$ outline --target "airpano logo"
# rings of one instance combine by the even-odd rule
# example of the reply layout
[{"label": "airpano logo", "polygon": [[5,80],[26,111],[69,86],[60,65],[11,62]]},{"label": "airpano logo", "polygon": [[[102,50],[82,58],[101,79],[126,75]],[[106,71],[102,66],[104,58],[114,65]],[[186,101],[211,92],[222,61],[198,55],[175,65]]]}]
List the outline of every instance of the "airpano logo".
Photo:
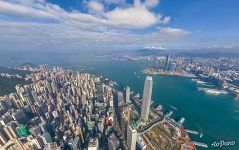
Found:
[{"label": "airpano logo", "polygon": [[223,147],[232,146],[236,145],[236,141],[229,141],[219,140],[221,141],[216,141],[211,144],[211,147]]}]

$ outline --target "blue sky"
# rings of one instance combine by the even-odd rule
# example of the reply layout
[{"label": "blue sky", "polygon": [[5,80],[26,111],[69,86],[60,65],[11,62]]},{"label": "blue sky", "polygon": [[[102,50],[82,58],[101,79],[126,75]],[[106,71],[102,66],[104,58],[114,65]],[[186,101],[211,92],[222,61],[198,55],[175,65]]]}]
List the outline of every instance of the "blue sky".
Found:
[{"label": "blue sky", "polygon": [[66,52],[90,50],[95,51],[106,50],[131,50],[144,47],[157,47],[167,49],[200,49],[221,48],[225,49],[239,47],[239,0],[148,0],[74,0],[0,0],[0,51],[57,51]]}]

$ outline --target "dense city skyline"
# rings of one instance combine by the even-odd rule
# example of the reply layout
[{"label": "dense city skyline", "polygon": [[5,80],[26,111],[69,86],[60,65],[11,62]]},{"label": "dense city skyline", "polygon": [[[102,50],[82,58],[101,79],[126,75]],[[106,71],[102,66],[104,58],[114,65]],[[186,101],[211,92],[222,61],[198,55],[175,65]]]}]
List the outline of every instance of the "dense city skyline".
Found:
[{"label": "dense city skyline", "polygon": [[218,149],[239,150],[239,145],[239,14],[239,0],[233,0],[106,0],[0,0],[0,149],[13,150],[136,150],[193,150]]},{"label": "dense city skyline", "polygon": [[238,51],[238,41],[239,37],[238,33],[239,20],[238,15],[238,1],[235,0],[229,1],[224,0],[220,1],[210,0],[194,1],[184,0],[179,2],[166,0],[147,0],[143,1],[137,0],[131,1],[125,0],[121,1],[103,0],[89,0],[81,1],[77,0],[67,1],[45,0],[12,0],[10,1],[0,0],[0,34],[6,36],[1,36],[0,40],[1,46],[0,52],[14,51],[53,52],[74,52],[106,50],[113,51],[114,49],[121,50],[130,50],[145,47],[156,47],[162,49],[223,49],[224,52],[231,49]]},{"label": "dense city skyline", "polygon": [[[215,138],[220,139],[222,134],[233,133],[229,130],[221,130],[224,123],[219,122],[212,128],[210,123],[204,123],[200,119],[212,119],[207,115],[218,116],[219,112],[214,109],[231,110],[225,115],[229,115],[229,120],[225,122],[228,128],[238,130],[234,127],[238,122],[237,115],[238,111],[237,104],[239,96],[238,79],[238,58],[230,58],[222,57],[218,59],[212,58],[176,57],[169,54],[164,56],[131,56],[105,57],[96,61],[98,66],[94,70],[99,68],[100,72],[92,71],[90,66],[85,70],[79,66],[71,65],[73,70],[54,66],[40,65],[39,68],[32,64],[18,64],[16,68],[1,68],[0,81],[6,80],[13,85],[3,86],[4,93],[1,92],[0,102],[1,106],[0,131],[0,146],[5,147],[18,147],[24,150],[29,147],[41,149],[53,149],[58,148],[67,149],[68,146],[73,150],[82,148],[95,149],[99,148],[104,149],[115,150],[120,147],[124,149],[129,149],[134,150],[136,145],[142,149],[160,148],[165,149],[181,149],[185,148],[194,149],[196,145],[198,149],[205,148],[218,147],[218,142],[207,132],[211,130]],[[222,140],[228,144],[222,146],[234,149],[238,148],[236,136],[238,135],[233,134],[228,136],[230,140]],[[228,102],[233,106],[220,108],[220,103],[214,101],[209,99],[205,96]],[[183,83],[179,80],[184,80],[195,86],[185,85],[191,91],[190,95],[184,88]],[[197,100],[199,110],[192,110],[189,106]],[[193,119],[199,113],[201,114],[200,110],[204,111],[209,112],[202,118],[200,114],[197,119]],[[202,128],[189,125],[195,121],[199,122]],[[114,68],[103,68],[112,63]],[[158,90],[159,85],[164,89],[164,92]],[[169,99],[161,95],[166,95],[172,97]],[[7,90],[8,87],[14,88],[16,90]],[[137,64],[131,68],[130,64]],[[94,74],[83,73],[88,71]],[[175,110],[177,118],[173,115]],[[171,80],[164,81],[167,77]],[[201,97],[195,96],[196,92]],[[176,101],[170,102],[171,98]],[[178,113],[185,111],[189,113]],[[222,117],[226,119],[223,112]],[[110,78],[104,78],[105,75]],[[103,66],[99,65],[103,62]],[[225,100],[226,96],[229,100]],[[213,120],[217,122],[221,120]],[[114,82],[115,79],[118,83]]]},{"label": "dense city skyline", "polygon": [[[35,68],[28,67],[21,68],[33,72],[25,76],[27,80],[31,80],[32,84],[20,85],[16,85],[16,92],[1,97],[0,104],[1,107],[0,112],[0,148],[7,149],[30,150],[36,150],[40,149],[47,150],[58,150],[62,149],[79,150],[83,149],[94,150],[104,149],[105,150],[114,150],[123,149],[136,150],[136,146],[142,150],[158,148],[180,149],[187,148],[195,150],[194,142],[197,146],[197,142],[191,140],[182,125],[184,121],[177,122],[170,118],[169,114],[164,115],[161,107],[152,109],[151,104],[151,100],[153,81],[151,76],[147,76],[145,80],[144,90],[142,99],[138,96],[131,95],[127,89],[120,92],[117,88],[117,83],[109,80],[105,78],[96,76],[92,74],[69,70],[58,67],[50,68],[45,64]],[[158,145],[148,142],[152,140]],[[166,139],[159,139],[162,135]],[[199,143],[205,147],[208,145]],[[25,78],[19,75],[18,78]],[[128,95],[130,98],[126,101]]]}]

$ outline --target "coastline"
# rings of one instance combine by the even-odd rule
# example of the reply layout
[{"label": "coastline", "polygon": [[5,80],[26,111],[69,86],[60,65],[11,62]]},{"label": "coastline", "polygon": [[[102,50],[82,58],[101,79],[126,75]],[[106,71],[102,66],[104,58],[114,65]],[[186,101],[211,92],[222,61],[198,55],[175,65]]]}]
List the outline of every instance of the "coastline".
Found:
[{"label": "coastline", "polygon": [[145,74],[152,75],[161,75],[176,76],[183,77],[192,78],[197,77],[193,74],[191,74],[179,72],[173,71],[175,72],[167,71],[160,70],[148,69],[144,69],[141,71]]},{"label": "coastline", "polygon": [[[194,74],[178,72],[174,71],[173,72],[169,71],[160,70],[150,69],[144,69],[143,68],[142,73],[149,75],[164,75],[169,76],[182,77],[191,78],[197,85],[202,84],[210,83],[218,88],[220,88],[216,83],[212,82],[210,82],[202,80],[204,78],[201,78],[198,76]],[[213,95],[229,94],[233,96],[234,100],[239,100],[239,87],[236,87],[230,84],[226,84],[226,87],[221,88],[222,89],[207,88],[203,88],[199,87],[198,90],[201,91],[205,92],[206,94]]]}]

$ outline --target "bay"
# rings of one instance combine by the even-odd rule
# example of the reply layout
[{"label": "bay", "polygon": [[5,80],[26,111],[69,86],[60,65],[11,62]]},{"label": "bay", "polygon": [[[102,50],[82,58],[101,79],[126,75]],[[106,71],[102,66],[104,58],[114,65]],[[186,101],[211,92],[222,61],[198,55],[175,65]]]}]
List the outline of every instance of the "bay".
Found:
[{"label": "bay", "polygon": [[[232,96],[228,95],[210,95],[197,91],[197,85],[188,78],[171,76],[157,75],[153,75],[153,93],[152,98],[155,104],[162,104],[165,112],[170,110],[174,111],[173,116],[171,116],[175,119],[179,117],[184,117],[186,120],[184,124],[184,128],[195,130],[204,135],[201,138],[197,135],[190,135],[192,140],[208,144],[209,148],[207,149],[212,149],[239,150],[239,102],[234,100]],[[134,62],[130,61],[112,61],[106,60],[91,64],[91,69],[87,71],[89,71],[96,74],[101,75],[125,86],[128,85],[135,93],[139,93],[142,95],[144,80],[146,75],[141,72],[143,68],[145,63]],[[234,141],[237,143],[233,146],[216,148],[211,147],[211,144],[216,141],[222,141],[220,140],[229,141]],[[203,148],[197,148],[200,149],[205,149]]]}]

